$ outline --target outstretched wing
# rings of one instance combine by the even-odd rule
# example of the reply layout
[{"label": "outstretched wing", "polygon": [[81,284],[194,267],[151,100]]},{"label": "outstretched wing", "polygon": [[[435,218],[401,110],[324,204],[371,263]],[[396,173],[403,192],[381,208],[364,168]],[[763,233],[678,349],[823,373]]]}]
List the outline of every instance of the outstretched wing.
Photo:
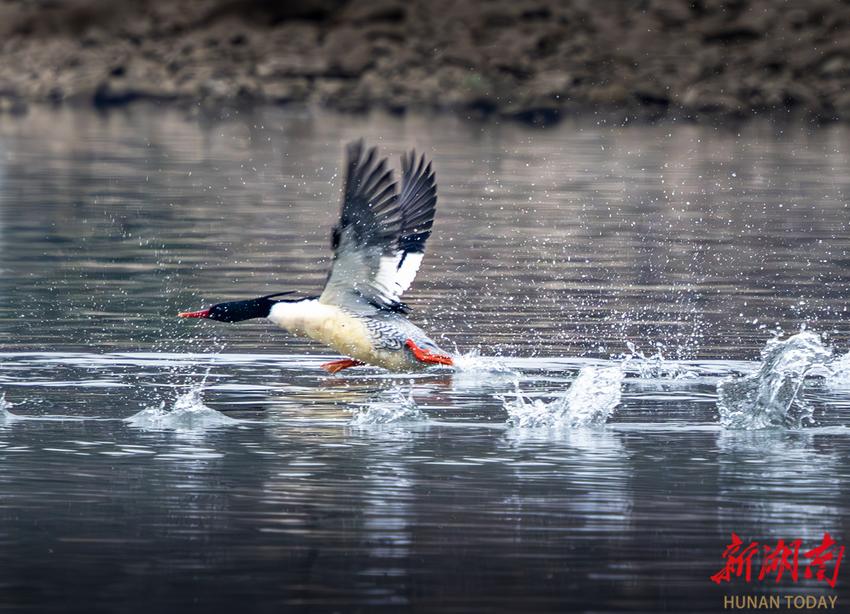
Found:
[{"label": "outstretched wing", "polygon": [[417,160],[415,150],[402,157],[403,180],[399,204],[402,211],[402,228],[393,268],[387,272],[393,292],[398,298],[408,289],[414,280],[424,255],[425,244],[431,233],[437,200],[435,177],[430,162],[426,164],[424,154]]},{"label": "outstretched wing", "polygon": [[334,253],[333,266],[319,301],[358,310],[378,309],[404,311],[405,307],[400,301],[401,294],[411,285],[423,256],[425,242],[430,234],[436,205],[436,190],[434,173],[422,156],[417,162],[414,152],[402,158],[403,177],[401,195],[396,194],[391,171],[386,169],[386,159],[377,160],[375,147],[364,151],[362,140],[347,147],[347,165],[340,222],[334,227],[332,242]]}]

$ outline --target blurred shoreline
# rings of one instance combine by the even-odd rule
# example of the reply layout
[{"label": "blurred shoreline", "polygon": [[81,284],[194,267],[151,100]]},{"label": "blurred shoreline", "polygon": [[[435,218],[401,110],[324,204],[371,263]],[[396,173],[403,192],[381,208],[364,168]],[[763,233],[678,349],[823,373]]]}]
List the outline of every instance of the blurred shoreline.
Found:
[{"label": "blurred shoreline", "polygon": [[251,103],[324,107],[351,113],[371,110],[449,112],[463,116],[508,118],[535,124],[548,124],[572,116],[594,116],[615,121],[677,119],[714,124],[757,116],[791,116],[819,122],[850,120],[850,3],[837,0],[781,3],[765,0],[650,0],[624,3],[613,0],[452,2],[447,0],[304,0],[296,3],[265,0],[130,0],[118,3],[101,0],[5,0],[0,7],[0,113],[24,113],[31,104],[77,104],[107,107],[148,100],[211,108]]}]

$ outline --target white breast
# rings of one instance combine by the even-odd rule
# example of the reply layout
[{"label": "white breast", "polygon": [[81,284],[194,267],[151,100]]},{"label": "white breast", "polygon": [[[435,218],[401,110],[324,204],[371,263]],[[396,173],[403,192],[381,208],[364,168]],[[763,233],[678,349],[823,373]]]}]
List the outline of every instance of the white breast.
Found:
[{"label": "white breast", "polygon": [[294,334],[306,336],[330,346],[342,354],[364,362],[380,366],[392,370],[406,370],[420,365],[408,358],[404,351],[376,350],[368,328],[361,319],[346,312],[338,307],[321,303],[316,299],[307,299],[301,301],[276,303],[272,308],[268,317],[270,321]]},{"label": "white breast", "polygon": [[370,334],[367,328],[361,320],[335,306],[323,304],[316,299],[310,299],[301,301],[275,303],[267,319],[294,334],[306,336],[330,346],[342,353],[357,359],[372,362],[374,350]]}]

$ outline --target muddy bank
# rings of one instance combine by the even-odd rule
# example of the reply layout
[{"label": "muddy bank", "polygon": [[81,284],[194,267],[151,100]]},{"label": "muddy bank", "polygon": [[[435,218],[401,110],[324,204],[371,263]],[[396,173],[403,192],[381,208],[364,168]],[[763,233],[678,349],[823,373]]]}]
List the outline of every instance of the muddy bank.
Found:
[{"label": "muddy bank", "polygon": [[397,112],[412,110],[446,110],[464,114],[504,116],[542,124],[575,114],[597,113],[644,120],[671,116],[714,122],[765,113],[789,113],[822,121],[850,119],[850,2],[835,0],[778,3],[772,0],[647,0],[639,3],[614,0],[498,0],[477,3],[442,0],[306,0],[299,2],[212,0],[139,0],[116,3],[103,0],[29,1],[13,0],[0,5],[0,111],[24,112],[30,103],[122,105],[143,98],[213,106],[232,103],[316,104],[350,112],[381,108]]}]

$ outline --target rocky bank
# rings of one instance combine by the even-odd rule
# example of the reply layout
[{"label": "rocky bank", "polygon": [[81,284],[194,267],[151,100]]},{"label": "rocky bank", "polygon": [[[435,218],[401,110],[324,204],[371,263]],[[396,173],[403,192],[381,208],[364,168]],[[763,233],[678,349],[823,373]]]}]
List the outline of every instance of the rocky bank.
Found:
[{"label": "rocky bank", "polygon": [[495,0],[483,2],[439,0],[304,0],[300,1],[236,0],[7,0],[0,4],[0,112],[23,112],[32,103],[118,105],[146,99],[215,106],[246,103],[315,104],[352,112],[381,108],[396,112],[411,110],[445,110],[470,115],[494,115],[543,124],[574,114],[610,114],[625,119],[687,118],[698,121],[718,121],[757,114],[793,114],[821,121],[850,120],[850,8],[848,0],[572,0]]}]

